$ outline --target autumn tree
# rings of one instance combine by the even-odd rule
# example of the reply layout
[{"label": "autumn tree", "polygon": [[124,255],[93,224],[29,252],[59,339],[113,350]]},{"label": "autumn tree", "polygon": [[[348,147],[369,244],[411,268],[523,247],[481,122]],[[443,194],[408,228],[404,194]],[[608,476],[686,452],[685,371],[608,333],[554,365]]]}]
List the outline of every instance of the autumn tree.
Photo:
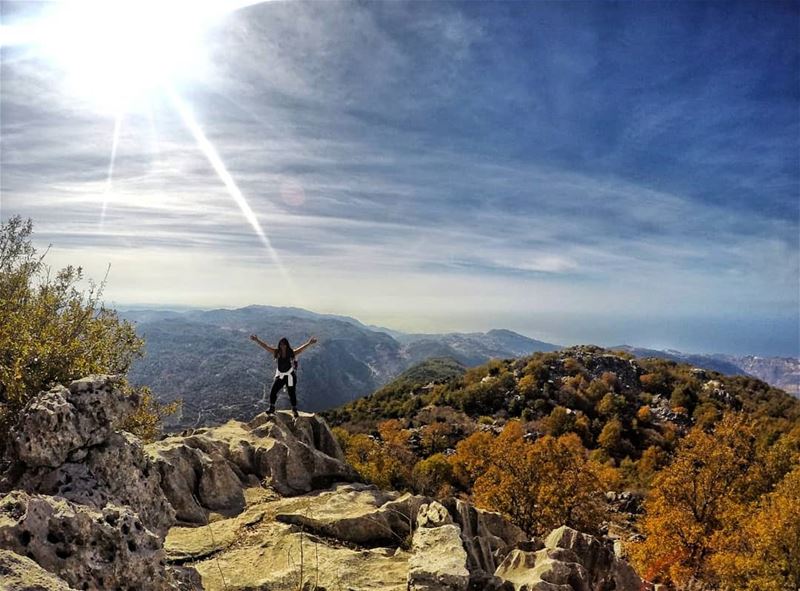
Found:
[{"label": "autumn tree", "polygon": [[570,434],[559,437],[545,436],[533,442],[526,441],[520,422],[510,421],[498,437],[479,432],[459,443],[453,461],[456,471],[467,475],[472,482],[473,497],[479,506],[504,513],[516,524],[530,533],[541,534],[559,525],[566,524],[584,531],[594,531],[599,523],[603,508],[601,497],[602,487],[593,465],[588,460],[586,451],[577,435]]},{"label": "autumn tree", "polygon": [[609,392],[596,404],[596,409],[599,414],[603,416],[609,417],[620,414],[625,409],[627,404],[624,396],[615,394]]},{"label": "autumn tree", "polygon": [[176,412],[181,407],[181,401],[175,401],[168,403],[161,403],[148,387],[131,388],[127,386],[123,386],[129,389],[129,394],[137,401],[133,411],[122,419],[118,427],[135,435],[147,443],[154,441],[161,433],[163,420]]},{"label": "autumn tree", "polygon": [[772,492],[765,495],[751,507],[743,508],[743,520],[716,536],[715,541],[720,547],[718,552],[709,560],[722,589],[726,591],[794,591],[800,588],[800,465],[786,475]]},{"label": "autumn tree", "polygon": [[708,561],[713,552],[713,537],[731,519],[736,519],[743,500],[741,496],[748,488],[756,455],[755,437],[751,428],[741,416],[729,415],[720,422],[712,434],[695,427],[681,442],[674,460],[654,478],[651,490],[646,500],[644,517],[640,525],[647,540],[633,546],[632,554],[647,579],[669,581],[680,587],[713,578]]},{"label": "autumn tree", "polygon": [[454,472],[453,466],[446,456],[440,453],[437,453],[429,457],[420,461],[414,466],[411,476],[414,490],[420,494],[438,497],[450,496],[453,492]]},{"label": "autumn tree", "polygon": [[666,454],[662,449],[656,446],[650,446],[643,452],[641,457],[636,464],[637,475],[640,483],[645,486],[649,485],[655,475],[666,461]]},{"label": "autumn tree", "polygon": [[428,456],[444,451],[450,447],[451,440],[455,434],[455,428],[451,423],[443,422],[434,422],[423,427],[420,431],[420,441],[424,455]]},{"label": "autumn tree", "polygon": [[606,423],[598,437],[597,441],[600,447],[609,453],[613,453],[619,448],[622,441],[623,426],[620,420],[614,417]]},{"label": "autumn tree", "polygon": [[362,434],[350,435],[343,429],[336,429],[336,435],[342,445],[346,460],[363,478],[382,488],[405,490],[410,489],[412,484],[412,471],[417,459],[408,446],[409,433],[397,419],[391,419],[378,424],[379,437]]},{"label": "autumn tree", "polygon": [[529,399],[534,398],[539,391],[538,384],[538,380],[536,376],[531,374],[527,374],[520,378],[517,384],[517,389],[524,398]]},{"label": "autumn tree", "polygon": [[546,422],[547,431],[550,435],[559,436],[571,431],[574,426],[575,418],[573,414],[566,408],[562,406],[556,406],[551,412]]},{"label": "autumn tree", "polygon": [[644,405],[639,408],[636,414],[637,421],[641,424],[649,424],[652,420],[652,412],[649,406]]}]

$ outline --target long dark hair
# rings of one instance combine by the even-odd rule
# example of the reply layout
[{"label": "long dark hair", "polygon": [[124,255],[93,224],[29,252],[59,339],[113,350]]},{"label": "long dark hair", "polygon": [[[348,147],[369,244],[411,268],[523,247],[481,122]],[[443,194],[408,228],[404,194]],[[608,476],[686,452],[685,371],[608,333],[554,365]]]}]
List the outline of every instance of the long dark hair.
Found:
[{"label": "long dark hair", "polygon": [[281,345],[284,344],[286,345],[287,355],[285,355],[289,358],[294,358],[294,352],[287,338],[283,337],[278,343],[278,345],[275,350],[274,357],[277,359],[280,355],[281,349]]}]

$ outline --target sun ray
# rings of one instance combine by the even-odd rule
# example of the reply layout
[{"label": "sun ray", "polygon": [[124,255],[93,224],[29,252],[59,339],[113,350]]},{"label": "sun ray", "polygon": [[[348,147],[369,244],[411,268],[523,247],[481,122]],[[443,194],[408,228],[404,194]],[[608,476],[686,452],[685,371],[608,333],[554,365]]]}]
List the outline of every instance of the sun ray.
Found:
[{"label": "sun ray", "polygon": [[108,202],[109,194],[112,188],[114,167],[117,153],[123,116],[121,110],[115,118],[114,130],[113,131],[112,143],[106,182],[100,219],[101,228],[104,224]]},{"label": "sun ray", "polygon": [[291,279],[266,233],[263,229],[257,217],[214,147],[208,139],[189,108],[172,88],[167,88],[166,92],[185,125],[194,138],[197,144],[226,188],[229,194],[261,241],[272,261],[286,280],[291,283]]}]

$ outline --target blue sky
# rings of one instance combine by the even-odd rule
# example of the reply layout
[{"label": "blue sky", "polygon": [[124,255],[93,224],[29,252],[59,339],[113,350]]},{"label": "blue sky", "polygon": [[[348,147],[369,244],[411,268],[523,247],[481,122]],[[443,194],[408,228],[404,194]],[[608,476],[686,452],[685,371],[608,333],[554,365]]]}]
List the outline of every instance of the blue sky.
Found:
[{"label": "blue sky", "polygon": [[[33,45],[3,47],[0,95],[2,220],[17,213],[34,218],[39,244],[51,244],[51,264],[81,263],[96,278],[111,264],[106,296],[111,302],[227,306],[263,303],[354,315],[364,321],[412,331],[479,330],[500,326],[559,343],[632,344],[694,351],[797,355],[800,348],[800,10],[797,3],[759,2],[564,2],[266,2],[225,14],[203,33],[198,64],[171,72],[170,83],[208,138],[267,238],[267,249],[165,92],[155,88],[128,100],[123,111],[100,102],[93,86],[76,84],[68,67]],[[4,25],[45,17],[51,5],[4,2]],[[107,174],[116,114],[122,112],[112,180]],[[159,18],[158,3],[139,8]],[[138,51],[146,53],[148,34],[144,30]]]}]

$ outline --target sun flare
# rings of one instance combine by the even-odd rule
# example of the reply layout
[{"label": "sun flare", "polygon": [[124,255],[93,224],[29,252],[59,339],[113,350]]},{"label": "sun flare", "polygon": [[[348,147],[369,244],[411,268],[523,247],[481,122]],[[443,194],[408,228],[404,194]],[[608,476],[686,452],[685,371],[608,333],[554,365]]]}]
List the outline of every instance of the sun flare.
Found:
[{"label": "sun flare", "polygon": [[31,22],[4,25],[0,30],[0,46],[26,46],[62,70],[62,80],[70,91],[91,101],[99,112],[109,111],[115,118],[99,225],[104,224],[111,191],[122,123],[125,113],[141,106],[149,107],[149,99],[156,94],[166,97],[194,139],[198,148],[226,188],[231,198],[261,242],[273,263],[291,284],[288,274],[257,217],[187,104],[178,94],[181,82],[202,80],[207,63],[204,40],[206,32],[227,13],[265,0],[64,0],[52,4],[51,9]]},{"label": "sun flare", "polygon": [[207,61],[204,49],[204,35],[230,3],[178,0],[133,2],[129,0],[70,0],[54,3],[50,9],[33,22],[6,32],[5,36],[17,42],[35,45],[39,54],[62,71],[64,82],[71,92],[93,102],[98,109],[116,112],[131,108],[136,101],[146,98],[164,84],[202,78]]}]

